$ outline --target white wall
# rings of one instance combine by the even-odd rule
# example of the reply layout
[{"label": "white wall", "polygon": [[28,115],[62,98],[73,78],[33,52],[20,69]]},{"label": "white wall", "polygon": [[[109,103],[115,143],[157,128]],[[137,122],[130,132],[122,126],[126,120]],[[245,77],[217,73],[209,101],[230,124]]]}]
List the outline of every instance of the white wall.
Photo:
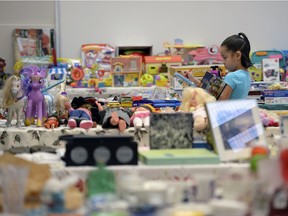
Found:
[{"label": "white wall", "polygon": [[147,1],[92,1],[84,2],[78,1],[72,2],[60,1],[60,20],[61,32],[60,44],[62,56],[73,57],[78,57],[80,54],[80,48],[82,43],[108,43],[113,46],[138,45],[153,45],[154,54],[164,51],[163,44],[164,41],[173,42],[175,38],[181,38],[187,43],[199,43],[208,46],[214,44],[220,44],[226,37],[241,31],[245,32],[249,38],[251,42],[252,49],[270,49],[274,48],[283,49],[288,49],[288,41],[287,14],[288,2],[262,1]]},{"label": "white wall", "polygon": [[6,69],[7,72],[12,72],[14,63],[15,63],[14,58],[12,38],[13,29],[18,28],[30,28],[55,27],[55,1],[42,1],[38,2],[34,1],[0,1],[0,57],[5,58],[7,66]]},{"label": "white wall", "polygon": [[182,38],[185,43],[200,43],[207,46],[214,44],[220,44],[226,37],[241,31],[245,32],[250,39],[252,50],[263,49],[288,49],[288,41],[287,14],[288,2],[264,1],[168,1],[150,1],[146,0],[140,1],[59,1],[59,14],[56,20],[55,1],[0,1],[0,57],[5,58],[8,64],[7,70],[11,70],[14,63],[12,44],[12,29],[19,27],[52,27],[56,25],[58,43],[59,47],[58,52],[63,57],[80,57],[80,48],[83,43],[108,43],[115,46],[153,45],[154,55],[165,50],[162,45],[165,40],[172,43],[175,38]]}]

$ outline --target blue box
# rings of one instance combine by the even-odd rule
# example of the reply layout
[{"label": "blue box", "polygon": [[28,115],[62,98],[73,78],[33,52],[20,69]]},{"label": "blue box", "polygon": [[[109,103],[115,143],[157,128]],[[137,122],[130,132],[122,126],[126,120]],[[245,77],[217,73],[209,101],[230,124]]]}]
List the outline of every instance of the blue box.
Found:
[{"label": "blue box", "polygon": [[288,90],[263,90],[263,93],[262,93],[265,99],[266,96],[267,97],[288,97]]}]

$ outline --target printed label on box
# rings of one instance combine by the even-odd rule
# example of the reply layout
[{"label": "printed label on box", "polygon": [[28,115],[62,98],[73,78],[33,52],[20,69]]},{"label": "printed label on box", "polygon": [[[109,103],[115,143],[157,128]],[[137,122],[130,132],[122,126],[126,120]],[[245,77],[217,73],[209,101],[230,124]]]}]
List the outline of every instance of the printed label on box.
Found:
[{"label": "printed label on box", "polygon": [[280,80],[280,72],[279,63],[279,59],[273,58],[274,59],[270,58],[272,59],[264,59],[262,60],[263,76],[263,81],[272,83],[275,82],[279,82]]}]

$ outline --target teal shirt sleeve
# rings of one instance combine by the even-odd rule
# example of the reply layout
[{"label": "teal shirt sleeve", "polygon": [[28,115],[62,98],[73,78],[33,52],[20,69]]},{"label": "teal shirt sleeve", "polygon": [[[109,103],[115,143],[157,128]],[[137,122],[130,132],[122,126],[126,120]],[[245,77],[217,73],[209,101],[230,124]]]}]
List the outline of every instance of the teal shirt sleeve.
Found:
[{"label": "teal shirt sleeve", "polygon": [[236,87],[235,78],[233,77],[233,73],[229,73],[225,76],[224,81],[226,83],[233,89]]}]

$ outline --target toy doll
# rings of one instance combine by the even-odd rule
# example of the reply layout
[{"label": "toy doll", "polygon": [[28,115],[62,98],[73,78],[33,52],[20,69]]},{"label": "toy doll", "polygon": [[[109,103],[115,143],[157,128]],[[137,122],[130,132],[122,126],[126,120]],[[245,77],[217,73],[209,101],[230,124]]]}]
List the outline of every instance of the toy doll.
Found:
[{"label": "toy doll", "polygon": [[150,126],[150,111],[146,108],[142,106],[138,107],[137,107],[133,113],[133,114],[130,119],[130,125],[135,127],[136,128],[141,128],[143,125],[145,128]]},{"label": "toy doll", "polygon": [[51,129],[49,128],[53,129],[59,126],[60,125],[60,121],[57,115],[51,115],[51,117],[50,115],[44,123],[44,127],[48,129]]},{"label": "toy doll", "polygon": [[118,128],[120,132],[122,132],[127,128],[130,126],[130,118],[132,114],[131,115],[131,110],[122,108],[120,107],[107,107],[105,110],[103,107],[100,103],[96,101],[96,105],[98,106],[99,114],[101,116],[101,120],[102,128]]},{"label": "toy doll", "polygon": [[183,90],[182,97],[182,102],[179,108],[179,111],[190,112],[194,113],[193,114],[194,124],[194,129],[197,131],[204,131],[209,128],[208,127],[208,123],[207,114],[205,108],[205,103],[209,102],[216,101],[215,97],[214,97],[201,88],[189,87],[188,87]]},{"label": "toy doll", "polygon": [[86,102],[82,96],[83,100],[77,102],[80,104],[80,107],[76,109],[72,108],[69,102],[66,102],[65,105],[65,109],[68,110],[69,114],[68,124],[69,128],[74,129],[72,128],[78,127],[86,129],[89,129],[96,126],[93,122],[92,120],[92,116],[91,109],[90,111],[91,105],[87,102]]},{"label": "toy doll", "polygon": [[61,83],[60,86],[60,91],[56,94],[55,99],[55,108],[56,114],[60,121],[60,123],[66,123],[68,118],[68,112],[69,111],[65,110],[65,103],[69,102],[69,98],[67,96],[66,89],[66,85],[65,83]]}]

